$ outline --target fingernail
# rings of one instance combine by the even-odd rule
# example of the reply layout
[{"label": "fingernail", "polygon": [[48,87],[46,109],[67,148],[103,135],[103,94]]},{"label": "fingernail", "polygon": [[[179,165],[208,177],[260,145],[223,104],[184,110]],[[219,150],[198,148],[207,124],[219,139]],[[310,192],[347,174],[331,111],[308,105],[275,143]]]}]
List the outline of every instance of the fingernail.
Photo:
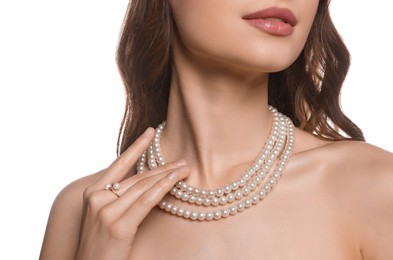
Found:
[{"label": "fingernail", "polygon": [[174,173],[169,174],[168,178],[171,180],[175,179],[176,177],[177,179],[177,175],[176,172],[172,172]]},{"label": "fingernail", "polygon": [[145,131],[143,135],[145,137],[147,137],[151,135],[153,131],[153,128],[152,127],[148,127]]},{"label": "fingernail", "polygon": [[190,170],[190,168],[186,166],[187,167],[184,167],[180,168],[180,171],[183,172],[189,172]]},{"label": "fingernail", "polygon": [[180,160],[176,162],[175,163],[176,166],[184,166],[188,163],[183,159],[181,160]]},{"label": "fingernail", "polygon": [[180,169],[176,170],[173,172],[169,174],[168,178],[171,180],[179,177],[179,174],[180,172],[185,173],[190,171],[190,168],[186,166],[187,167],[181,167]]}]

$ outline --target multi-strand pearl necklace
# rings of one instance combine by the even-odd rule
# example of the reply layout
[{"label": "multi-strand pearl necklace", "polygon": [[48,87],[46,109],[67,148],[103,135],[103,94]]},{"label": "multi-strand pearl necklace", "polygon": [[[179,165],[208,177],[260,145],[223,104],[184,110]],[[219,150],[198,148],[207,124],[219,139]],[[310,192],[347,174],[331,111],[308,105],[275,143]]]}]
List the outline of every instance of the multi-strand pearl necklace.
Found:
[{"label": "multi-strand pearl necklace", "polygon": [[[272,130],[266,142],[263,150],[254,162],[238,180],[214,190],[207,190],[191,186],[182,181],[177,182],[169,193],[177,199],[190,204],[208,207],[224,206],[231,203],[236,204],[220,210],[215,210],[196,212],[173,204],[168,202],[163,199],[158,203],[159,207],[169,213],[191,220],[208,221],[213,219],[217,220],[235,215],[245,209],[249,208],[265,198],[278,181],[292,152],[294,144],[294,127],[292,121],[287,117],[279,112],[274,108],[270,106],[269,108],[273,116]],[[150,169],[154,169],[166,163],[161,150],[160,143],[160,138],[165,125],[165,121],[157,127],[154,139],[147,149],[142,155],[137,164],[137,172],[141,173],[145,171],[146,164]],[[262,184],[263,180],[267,177],[273,165],[279,157],[278,163],[269,178]]]}]

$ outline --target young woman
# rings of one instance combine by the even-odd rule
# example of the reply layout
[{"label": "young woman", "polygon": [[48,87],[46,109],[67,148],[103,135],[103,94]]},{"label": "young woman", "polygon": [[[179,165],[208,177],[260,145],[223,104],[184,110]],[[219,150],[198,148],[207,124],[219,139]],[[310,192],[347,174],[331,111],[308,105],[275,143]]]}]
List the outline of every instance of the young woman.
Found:
[{"label": "young woman", "polygon": [[118,158],[106,169],[76,181],[65,188],[55,201],[50,216],[40,259],[340,259],[393,259],[393,155],[366,143],[360,129],[342,113],[339,103],[340,90],[349,66],[349,55],[330,19],[327,0],[270,1],[266,0],[134,0],[130,2],[118,50],[118,63],[127,91],[127,104],[118,144]]}]

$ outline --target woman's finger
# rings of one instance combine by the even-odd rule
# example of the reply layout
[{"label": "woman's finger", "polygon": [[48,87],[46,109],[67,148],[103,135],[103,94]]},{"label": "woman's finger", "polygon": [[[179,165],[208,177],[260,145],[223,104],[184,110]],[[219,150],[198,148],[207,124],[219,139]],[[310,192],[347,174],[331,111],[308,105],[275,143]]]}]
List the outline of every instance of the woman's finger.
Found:
[{"label": "woman's finger", "polygon": [[[170,169],[154,174],[150,175],[136,181],[132,180],[133,184],[127,188],[123,188],[119,189],[123,191],[117,200],[113,200],[112,203],[107,204],[104,208],[104,210],[110,212],[114,216],[119,216],[123,214],[127,211],[138,198],[145,192],[150,189],[160,181],[164,178],[171,174],[175,172],[183,173],[187,173],[190,171],[189,167],[184,167],[175,169]],[[126,180],[128,181],[132,179],[131,178]]]},{"label": "woman's finger", "polygon": [[149,127],[140,137],[125,151],[111,164],[93,186],[97,189],[102,189],[106,184],[110,184],[121,181],[129,172],[133,167],[136,163],[139,158],[148,147],[154,135],[154,128]]},{"label": "woman's finger", "polygon": [[127,210],[117,221],[118,226],[124,228],[124,230],[128,230],[136,232],[135,228],[136,229],[143,220],[148,214],[154,206],[156,206],[159,202],[172,187],[180,180],[186,178],[189,174],[191,170],[187,167],[177,169],[164,176],[152,185],[151,188],[143,192]]},{"label": "woman's finger", "polygon": [[141,181],[145,181],[145,179],[149,177],[167,173],[168,171],[172,171],[179,168],[186,166],[187,164],[185,160],[179,160],[179,161],[172,163],[168,163],[163,166],[158,167],[158,168],[147,171],[141,174],[137,174],[120,182],[120,189],[116,192],[121,196],[128,191],[127,190],[131,188],[134,189],[134,187],[133,186]]}]

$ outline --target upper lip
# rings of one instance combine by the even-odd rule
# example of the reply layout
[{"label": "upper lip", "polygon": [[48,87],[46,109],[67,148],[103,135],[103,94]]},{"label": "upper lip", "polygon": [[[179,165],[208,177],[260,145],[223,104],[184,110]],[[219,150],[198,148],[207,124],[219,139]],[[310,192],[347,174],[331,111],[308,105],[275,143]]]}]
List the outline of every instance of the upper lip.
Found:
[{"label": "upper lip", "polygon": [[289,24],[292,26],[295,26],[297,22],[296,16],[293,13],[293,12],[286,8],[280,8],[272,7],[274,8],[270,8],[262,10],[243,16],[243,19],[248,20],[260,19],[273,18],[280,19]]}]

